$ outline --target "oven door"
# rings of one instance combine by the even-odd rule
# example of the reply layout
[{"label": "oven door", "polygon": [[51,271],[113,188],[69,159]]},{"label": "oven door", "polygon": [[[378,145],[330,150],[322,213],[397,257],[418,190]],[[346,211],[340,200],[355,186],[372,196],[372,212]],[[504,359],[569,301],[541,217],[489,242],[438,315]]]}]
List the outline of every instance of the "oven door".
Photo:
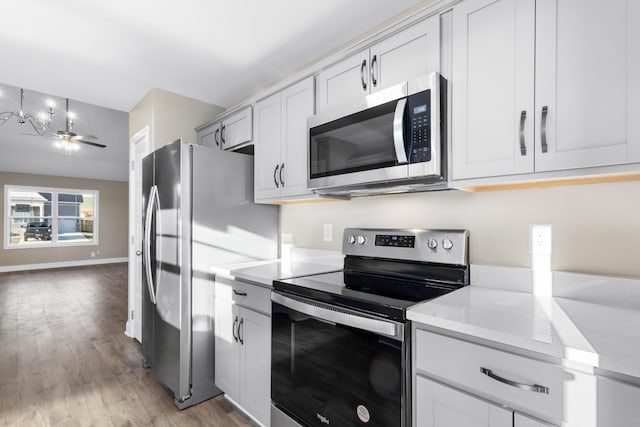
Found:
[{"label": "oven door", "polygon": [[314,426],[375,426],[384,427],[405,426],[408,410],[407,346],[405,346],[405,328],[403,324],[374,317],[294,296],[273,291],[272,299],[272,402],[275,407],[303,425]]}]

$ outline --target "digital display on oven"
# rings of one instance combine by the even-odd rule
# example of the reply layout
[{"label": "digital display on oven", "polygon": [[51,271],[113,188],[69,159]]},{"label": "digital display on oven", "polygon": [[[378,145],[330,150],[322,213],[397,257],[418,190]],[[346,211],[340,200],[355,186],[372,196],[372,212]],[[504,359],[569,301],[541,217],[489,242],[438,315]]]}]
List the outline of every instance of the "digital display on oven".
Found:
[{"label": "digital display on oven", "polygon": [[408,248],[415,248],[415,236],[393,235],[376,235],[375,240],[375,246],[401,247]]}]

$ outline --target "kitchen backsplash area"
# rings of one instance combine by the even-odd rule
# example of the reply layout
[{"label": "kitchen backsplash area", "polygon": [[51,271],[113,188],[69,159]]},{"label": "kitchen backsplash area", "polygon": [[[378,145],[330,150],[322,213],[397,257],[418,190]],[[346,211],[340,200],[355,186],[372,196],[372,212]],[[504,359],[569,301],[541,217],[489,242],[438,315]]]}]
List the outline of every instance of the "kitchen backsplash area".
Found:
[{"label": "kitchen backsplash area", "polygon": [[[470,263],[531,268],[531,255],[529,249],[529,223],[552,223],[552,243],[551,270],[640,278],[640,181],[470,193],[461,191],[448,191],[366,197],[322,203],[294,204],[281,206],[280,231],[290,239],[294,247],[341,250],[342,233],[345,227],[383,227],[462,228],[470,231]],[[332,241],[324,241],[325,224],[332,224]]]}]

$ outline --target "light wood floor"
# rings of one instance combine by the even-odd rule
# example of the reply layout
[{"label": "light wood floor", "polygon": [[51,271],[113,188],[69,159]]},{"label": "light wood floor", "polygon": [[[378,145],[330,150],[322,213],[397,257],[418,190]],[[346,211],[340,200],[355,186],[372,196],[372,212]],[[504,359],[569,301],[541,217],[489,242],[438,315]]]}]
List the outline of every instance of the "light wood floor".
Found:
[{"label": "light wood floor", "polygon": [[169,395],[141,366],[141,346],[124,335],[127,312],[127,264],[97,266],[0,274],[0,424],[32,426],[124,426],[147,425],[178,426],[255,426],[221,396],[180,412]]}]

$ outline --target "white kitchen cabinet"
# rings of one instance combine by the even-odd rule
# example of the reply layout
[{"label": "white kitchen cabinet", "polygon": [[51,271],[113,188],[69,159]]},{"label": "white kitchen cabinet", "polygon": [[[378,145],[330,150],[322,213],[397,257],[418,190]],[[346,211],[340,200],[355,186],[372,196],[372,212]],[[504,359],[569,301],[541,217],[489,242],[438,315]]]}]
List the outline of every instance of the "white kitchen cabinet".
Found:
[{"label": "white kitchen cabinet", "polygon": [[256,418],[267,425],[270,418],[271,388],[270,380],[271,364],[271,317],[241,307],[239,311],[240,323],[239,333],[241,342],[240,349],[240,391],[244,408]]},{"label": "white kitchen cabinet", "polygon": [[416,412],[416,425],[422,427],[513,427],[513,411],[446,386],[421,376],[417,376],[416,383]]},{"label": "white kitchen cabinet", "polygon": [[216,385],[234,400],[239,401],[240,391],[240,380],[239,376],[240,368],[240,359],[239,352],[240,348],[237,344],[236,328],[238,321],[238,315],[237,310],[232,302],[216,297],[215,302],[215,381]]},{"label": "white kitchen cabinet", "polygon": [[452,138],[452,163],[453,179],[459,179],[533,172],[534,110],[534,52],[535,0],[468,0],[456,5],[453,12],[453,43],[452,108],[453,121]]},{"label": "white kitchen cabinet", "polygon": [[335,64],[319,73],[317,77],[317,111],[321,112],[332,106],[344,104],[354,101],[370,93],[369,85],[368,81],[369,77],[369,50],[367,50],[357,53]]},{"label": "white kitchen cabinet", "polygon": [[[412,334],[414,345],[413,351],[414,407],[413,420],[420,426],[436,427],[445,426],[471,426],[550,427],[552,424],[540,424],[543,420],[557,422],[567,420],[565,411],[576,406],[563,395],[568,388],[582,388],[584,375],[579,374],[579,381],[569,381],[576,376],[567,374],[559,364],[538,360],[432,332],[421,328],[419,324],[414,324]],[[513,423],[518,418],[520,423]]]},{"label": "white kitchen cabinet", "polygon": [[233,149],[251,142],[253,133],[252,107],[248,106],[237,111],[224,118],[221,124],[219,138],[220,143],[223,149]]},{"label": "white kitchen cabinet", "polygon": [[319,73],[317,77],[317,112],[323,111],[333,106],[356,101],[362,97],[405,81],[439,70],[439,17],[433,16],[398,32],[382,40],[369,48],[354,54]]},{"label": "white kitchen cabinet", "polygon": [[215,344],[215,380],[217,386],[251,416],[265,426],[270,426],[271,336],[271,319],[266,312],[270,307],[270,290],[258,286],[221,277],[216,277],[215,319],[216,323],[215,328],[216,335]]},{"label": "white kitchen cabinet", "polygon": [[640,386],[627,383],[608,378],[598,376],[596,379],[596,389],[591,394],[592,399],[588,402],[584,401],[585,409],[593,411],[594,417],[597,417],[597,426],[633,427],[638,427],[640,418]]},{"label": "white kitchen cabinet", "polygon": [[197,135],[198,145],[199,145],[211,148],[220,148],[220,132],[221,122],[212,122],[204,125],[196,129]]},{"label": "white kitchen cabinet", "polygon": [[280,166],[281,124],[281,109],[280,94],[278,93],[255,104],[254,109],[255,114],[254,123],[255,138],[254,151],[254,197],[256,201],[280,197],[280,187],[278,173]]},{"label": "white kitchen cabinet", "polygon": [[514,415],[514,419],[513,426],[516,427],[554,427],[550,424],[548,424],[516,412]]},{"label": "white kitchen cabinet", "polygon": [[544,171],[626,163],[640,161],[640,49],[640,3],[636,0],[610,0],[605,3],[595,0],[537,0],[536,5],[536,137],[535,171]]},{"label": "white kitchen cabinet", "polygon": [[311,192],[307,188],[307,118],[314,114],[314,84],[313,77],[309,77],[255,104],[255,175],[254,195],[256,202],[275,202],[285,199],[313,197]]},{"label": "white kitchen cabinet", "polygon": [[640,162],[640,123],[634,119],[640,112],[640,31],[636,24],[640,19],[640,5],[630,0],[615,0],[605,5],[595,0],[467,0],[455,5],[453,15],[452,144],[452,175],[454,180],[533,173]]}]

